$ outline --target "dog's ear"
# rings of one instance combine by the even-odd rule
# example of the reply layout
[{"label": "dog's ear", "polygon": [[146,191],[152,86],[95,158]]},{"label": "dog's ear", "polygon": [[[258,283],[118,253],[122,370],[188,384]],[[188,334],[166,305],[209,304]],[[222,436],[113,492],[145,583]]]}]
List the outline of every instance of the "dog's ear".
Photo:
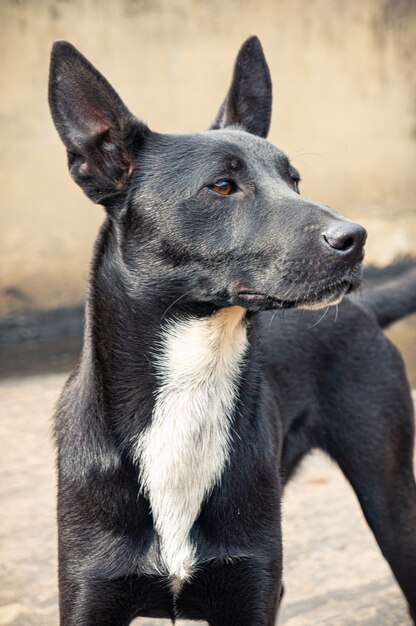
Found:
[{"label": "dog's ear", "polygon": [[52,50],[49,81],[49,102],[53,120],[60,136],[67,149],[69,170],[73,178],[94,202],[111,205],[115,196],[125,193],[134,165],[134,154],[149,129],[130,113],[114,90],[103,76],[92,66],[86,58],[67,42],[56,41]]},{"label": "dog's ear", "polygon": [[246,40],[239,51],[235,64],[231,85],[224,101],[211,128],[212,130],[219,129],[234,125],[238,125],[248,132],[262,137],[266,137],[270,128],[272,101],[272,86],[270,72],[259,39],[254,36]]}]

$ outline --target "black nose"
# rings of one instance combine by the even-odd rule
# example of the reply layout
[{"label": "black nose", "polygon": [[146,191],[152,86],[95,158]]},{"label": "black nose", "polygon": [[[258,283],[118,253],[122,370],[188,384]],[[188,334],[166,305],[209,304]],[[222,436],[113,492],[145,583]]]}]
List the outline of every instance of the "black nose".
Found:
[{"label": "black nose", "polygon": [[337,223],[331,226],[323,233],[323,237],[326,244],[328,246],[351,263],[355,263],[362,260],[364,253],[364,246],[367,236],[366,230],[358,224],[348,222],[341,224]]}]

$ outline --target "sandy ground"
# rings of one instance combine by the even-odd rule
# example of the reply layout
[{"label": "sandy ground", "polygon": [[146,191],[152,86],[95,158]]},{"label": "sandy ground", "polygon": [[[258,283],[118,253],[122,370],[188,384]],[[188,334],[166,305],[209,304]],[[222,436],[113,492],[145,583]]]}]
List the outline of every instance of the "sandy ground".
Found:
[{"label": "sandy ground", "polygon": [[[314,455],[308,458],[298,476],[288,489],[283,503],[286,595],[278,624],[288,626],[350,626],[356,624],[371,626],[406,626],[410,624],[403,598],[368,529],[352,492],[338,469],[321,455]],[[2,506],[0,521],[0,624],[18,626],[51,626],[57,624],[55,497],[55,479],[50,432],[52,408],[65,379],[64,374],[11,379],[0,382],[0,495]],[[169,623],[162,620],[137,620],[134,624],[161,626]]]}]

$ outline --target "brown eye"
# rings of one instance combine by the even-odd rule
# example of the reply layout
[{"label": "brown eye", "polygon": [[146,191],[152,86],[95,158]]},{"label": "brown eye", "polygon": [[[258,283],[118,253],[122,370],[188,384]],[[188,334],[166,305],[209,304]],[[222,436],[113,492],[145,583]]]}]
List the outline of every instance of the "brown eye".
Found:
[{"label": "brown eye", "polygon": [[237,187],[233,181],[225,179],[222,179],[209,186],[210,189],[219,194],[224,196],[233,194],[237,191]]},{"label": "brown eye", "polygon": [[296,169],[289,163],[288,165],[289,175],[292,181],[293,186],[295,191],[299,194],[299,190],[300,176]]}]

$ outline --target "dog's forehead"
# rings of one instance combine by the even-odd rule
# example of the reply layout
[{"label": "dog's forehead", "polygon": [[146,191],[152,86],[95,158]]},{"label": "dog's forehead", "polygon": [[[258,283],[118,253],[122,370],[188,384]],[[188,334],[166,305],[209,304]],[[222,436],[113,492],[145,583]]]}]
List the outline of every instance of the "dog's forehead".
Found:
[{"label": "dog's forehead", "polygon": [[207,131],[198,134],[203,139],[208,138],[213,144],[215,150],[215,146],[223,146],[240,151],[241,156],[245,156],[247,160],[256,159],[264,159],[268,162],[273,161],[278,161],[284,157],[284,153],[266,139],[252,134],[236,128],[237,129],[228,129],[212,131]]},{"label": "dog's forehead", "polygon": [[198,169],[202,168],[206,169],[218,167],[228,162],[232,164],[233,158],[256,169],[263,167],[274,169],[282,163],[287,162],[287,158],[281,150],[265,139],[236,128],[237,129],[212,130],[196,133],[169,135],[161,135],[157,144],[156,152],[153,156],[157,155],[162,158],[166,167],[170,165],[175,167],[181,164],[188,166],[196,165]]}]

